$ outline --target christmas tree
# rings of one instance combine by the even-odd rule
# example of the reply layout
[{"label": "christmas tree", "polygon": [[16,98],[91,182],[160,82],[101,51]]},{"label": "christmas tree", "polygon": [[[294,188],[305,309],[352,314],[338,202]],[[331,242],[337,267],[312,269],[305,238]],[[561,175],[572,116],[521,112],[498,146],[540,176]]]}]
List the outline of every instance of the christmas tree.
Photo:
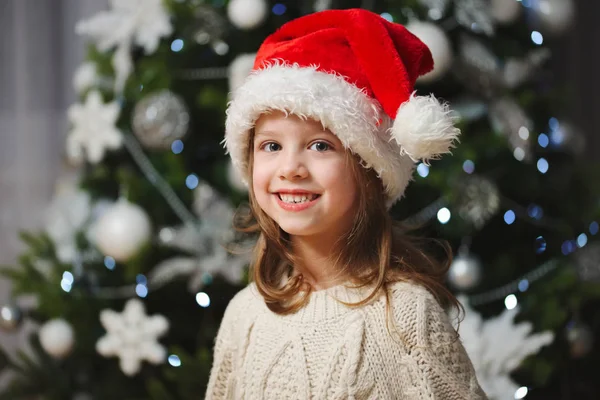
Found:
[{"label": "christmas tree", "polygon": [[449,240],[457,254],[448,273],[448,283],[468,310],[459,332],[489,399],[593,399],[600,391],[594,368],[600,357],[599,346],[592,341],[599,334],[600,262],[598,187],[598,170],[583,159],[586,138],[565,113],[569,89],[551,75],[552,45],[574,22],[574,5],[571,0],[374,0],[356,1],[178,0],[112,1],[110,9],[79,22],[75,30],[90,39],[89,57],[73,78],[81,100],[69,109],[70,130],[66,138],[65,154],[77,173],[57,191],[43,232],[21,234],[28,246],[15,265],[1,270],[13,283],[13,301],[0,309],[0,326],[4,332],[17,331],[24,317],[41,326],[30,337],[30,348],[11,355],[3,349],[1,365],[8,378],[0,399],[195,399],[203,397],[212,363],[212,348],[222,315],[231,297],[247,284],[252,239],[231,230],[235,210],[247,201],[247,189],[235,174],[221,145],[228,96],[250,72],[255,52],[266,36],[293,18],[329,8],[365,7],[407,27],[431,48],[436,68],[417,82],[418,92],[432,92],[449,103],[461,122],[462,136],[453,156],[429,164],[419,163],[405,198],[390,210],[396,219],[422,227],[422,235]]}]

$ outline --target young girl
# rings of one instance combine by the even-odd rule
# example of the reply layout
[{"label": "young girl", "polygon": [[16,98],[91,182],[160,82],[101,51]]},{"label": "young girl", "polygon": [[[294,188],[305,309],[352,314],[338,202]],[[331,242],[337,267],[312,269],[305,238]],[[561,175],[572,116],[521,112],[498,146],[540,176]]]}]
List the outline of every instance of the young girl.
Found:
[{"label": "young girl", "polygon": [[207,399],[485,399],[465,350],[443,309],[459,304],[443,284],[447,263],[441,265],[421,251],[389,215],[388,208],[403,196],[417,160],[426,161],[449,151],[458,134],[447,107],[431,96],[413,95],[415,78],[433,69],[433,60],[427,47],[404,28],[363,9],[323,11],[291,21],[266,39],[257,54],[253,73],[233,95],[227,114],[225,143],[234,165],[250,185],[250,217],[245,231],[259,233],[252,266],[252,283],[234,297],[227,308],[216,341]]}]

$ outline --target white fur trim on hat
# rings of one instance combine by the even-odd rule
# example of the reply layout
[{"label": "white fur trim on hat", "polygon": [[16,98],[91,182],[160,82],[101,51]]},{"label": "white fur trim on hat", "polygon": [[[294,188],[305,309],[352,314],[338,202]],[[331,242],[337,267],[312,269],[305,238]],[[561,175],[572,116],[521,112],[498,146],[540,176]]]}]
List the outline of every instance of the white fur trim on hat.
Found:
[{"label": "white fur trim on hat", "polygon": [[[426,155],[425,159],[431,158],[431,154],[427,154],[427,148],[439,152],[441,146],[420,144],[417,135],[428,131],[420,127],[421,111],[417,108],[401,108],[393,126],[389,117],[383,111],[378,102],[337,74],[318,71],[316,66],[304,67],[277,62],[253,72],[244,83],[233,94],[227,111],[226,130],[224,144],[243,180],[248,181],[248,159],[249,133],[262,113],[275,110],[317,120],[338,137],[344,146],[360,156],[365,167],[374,169],[384,184],[388,207],[401,198],[412,176],[415,165],[410,156]],[[425,108],[424,115],[436,117],[430,108]],[[409,144],[402,150],[403,140]],[[430,135],[423,138],[429,140],[434,137]]]}]

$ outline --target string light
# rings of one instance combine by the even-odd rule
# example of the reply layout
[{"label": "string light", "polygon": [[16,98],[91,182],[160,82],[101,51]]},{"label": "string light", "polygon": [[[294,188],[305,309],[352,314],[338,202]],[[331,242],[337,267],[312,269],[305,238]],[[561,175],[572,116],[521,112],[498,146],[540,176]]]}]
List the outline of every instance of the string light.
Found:
[{"label": "string light", "polygon": [[176,367],[180,367],[181,365],[181,361],[179,357],[177,355],[173,354],[168,357],[168,362],[171,366]]},{"label": "string light", "polygon": [[514,395],[514,399],[519,400],[525,398],[528,393],[528,388],[526,387],[521,387],[517,389]]},{"label": "string light", "polygon": [[504,301],[506,309],[511,310],[513,309],[517,306],[518,302],[516,296],[513,294],[509,294],[511,295],[506,296],[505,301]]},{"label": "string light", "polygon": [[105,256],[104,259],[104,266],[108,269],[112,271],[115,267],[116,266],[116,262],[113,257],[107,256]]},{"label": "string light", "polygon": [[207,293],[202,292],[200,292],[196,294],[196,301],[201,307],[205,308],[210,306],[210,298]]},{"label": "string light", "polygon": [[417,167],[417,171],[418,175],[424,178],[428,176],[429,174],[429,166],[423,163],[420,163]]},{"label": "string light", "polygon": [[184,147],[184,145],[182,141],[178,139],[177,138],[171,145],[171,151],[175,154],[179,154],[183,151]]},{"label": "string light", "polygon": [[542,148],[546,148],[548,146],[549,142],[549,137],[545,133],[541,133],[538,137],[538,143]]},{"label": "string light", "polygon": [[509,210],[505,212],[504,216],[504,220],[507,225],[510,225],[515,222],[516,218],[515,213],[513,210]]},{"label": "string light", "polygon": [[437,214],[438,221],[442,224],[444,224],[448,223],[451,217],[451,213],[449,209],[445,207],[444,207],[440,209]]},{"label": "string light", "polygon": [[472,174],[475,170],[475,166],[474,162],[470,160],[466,160],[463,164],[463,170],[468,174]]},{"label": "string light", "polygon": [[184,46],[184,41],[181,39],[176,39],[172,41],[171,46],[171,50],[174,52],[178,52],[182,50]]}]

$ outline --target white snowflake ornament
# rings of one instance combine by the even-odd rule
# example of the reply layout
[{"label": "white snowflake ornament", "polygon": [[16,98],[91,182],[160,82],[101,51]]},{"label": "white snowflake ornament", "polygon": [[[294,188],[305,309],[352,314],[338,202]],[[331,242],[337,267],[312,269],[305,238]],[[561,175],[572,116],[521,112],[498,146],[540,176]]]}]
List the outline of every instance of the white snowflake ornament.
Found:
[{"label": "white snowflake ornament", "polygon": [[153,364],[162,364],[166,358],[166,349],[157,342],[157,338],[165,334],[169,327],[169,322],[164,316],[160,315],[147,316],[142,302],[138,299],[131,299],[126,304],[122,313],[118,313],[111,310],[103,310],[100,314],[100,321],[108,333],[96,342],[96,350],[104,357],[119,356],[121,370],[128,376],[132,376],[138,373],[141,367],[141,362],[145,360]]},{"label": "white snowflake ornament", "polygon": [[92,163],[97,163],[103,159],[106,149],[116,149],[121,147],[123,138],[122,134],[115,125],[120,112],[119,106],[115,101],[105,104],[102,100],[101,94],[97,91],[90,91],[87,96],[84,104],[75,104],[70,107],[68,111],[68,116],[72,125],[72,129],[67,139],[67,153],[70,158],[76,161],[85,158]]},{"label": "white snowflake ornament", "polygon": [[90,36],[102,52],[116,47],[112,62],[116,74],[115,87],[116,92],[121,92],[133,67],[131,56],[131,48],[134,44],[144,48],[146,54],[151,54],[155,52],[162,37],[169,36],[173,30],[171,22],[162,0],[110,0],[111,9],[97,14],[91,18],[78,23],[76,27],[76,33]]},{"label": "white snowflake ornament", "polygon": [[510,377],[511,372],[518,367],[527,356],[537,353],[540,348],[551,343],[554,338],[553,332],[546,332],[531,334],[532,324],[528,322],[514,323],[514,318],[519,312],[518,307],[505,311],[498,316],[484,321],[476,311],[469,307],[468,301],[464,296],[460,296],[459,300],[465,308],[465,318],[460,324],[459,332],[464,346],[473,364],[479,383],[490,400],[499,400],[512,398],[519,387]]}]

